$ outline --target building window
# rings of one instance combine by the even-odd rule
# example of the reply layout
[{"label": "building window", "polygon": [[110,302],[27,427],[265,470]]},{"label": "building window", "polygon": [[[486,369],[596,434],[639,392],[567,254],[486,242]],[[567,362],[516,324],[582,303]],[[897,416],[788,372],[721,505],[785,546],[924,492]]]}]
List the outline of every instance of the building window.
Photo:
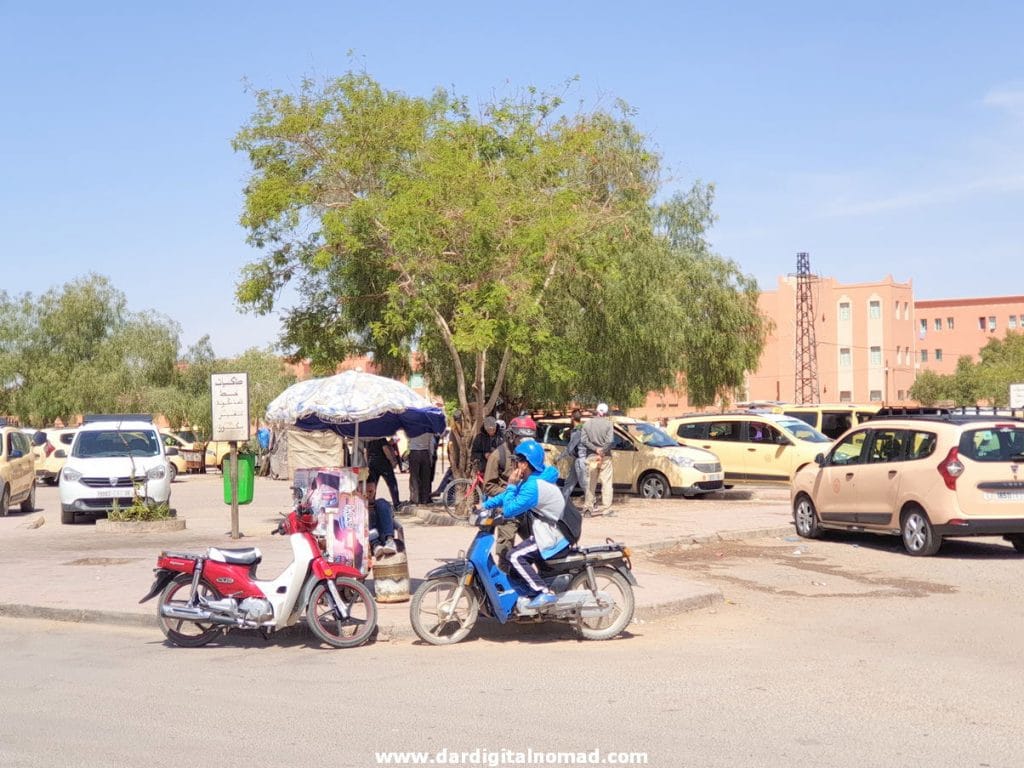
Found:
[{"label": "building window", "polygon": [[870,390],[869,395],[869,400],[872,402],[880,402],[882,399],[882,395],[881,390]]},{"label": "building window", "polygon": [[947,323],[947,330],[954,330],[954,318],[952,317],[947,317],[946,321]]},{"label": "building window", "polygon": [[896,355],[896,359],[897,365],[902,365],[903,361],[902,348],[897,346],[896,350],[897,354]]},{"label": "building window", "polygon": [[841,403],[848,403],[852,402],[852,391],[840,391],[839,396]]},{"label": "building window", "polygon": [[850,368],[852,365],[851,350],[848,348],[841,348],[839,352],[839,364],[841,368]]},{"label": "building window", "polygon": [[995,332],[997,327],[996,322],[996,316],[988,316],[988,330],[991,332]]},{"label": "building window", "polygon": [[941,331],[942,329],[942,322],[941,318],[935,318],[934,321],[934,330],[937,331]]},{"label": "building window", "polygon": [[980,330],[984,331],[986,328],[986,324],[985,317],[979,317],[978,320],[978,324],[979,330]]},{"label": "building window", "polygon": [[908,302],[904,302],[903,305],[903,312],[904,316],[908,319],[910,319],[910,315],[908,306]]},{"label": "building window", "polygon": [[899,321],[900,318],[900,303],[897,299],[894,303],[894,318]]},{"label": "building window", "polygon": [[905,391],[901,389],[897,391],[897,399],[902,402],[905,398]]},{"label": "building window", "polygon": [[1009,315],[1008,320],[1008,329],[1014,329],[1017,327],[1016,316],[1014,315]]},{"label": "building window", "polygon": [[927,320],[922,318],[919,322],[920,330],[920,334],[923,338],[927,331]]},{"label": "building window", "polygon": [[935,354],[934,358],[937,363],[943,359],[942,354],[942,349],[937,348],[936,350],[935,348]]},{"label": "building window", "polygon": [[870,319],[881,319],[881,302],[876,300],[869,301],[869,315]]},{"label": "building window", "polygon": [[881,348],[877,346],[872,346],[870,349],[870,364],[874,367],[880,367],[882,363],[882,357]]},{"label": "building window", "polygon": [[928,360],[928,353],[926,349],[921,349],[920,352],[920,362],[927,362]]},{"label": "building window", "polygon": [[839,306],[839,321],[849,321],[851,318],[851,308],[849,302],[842,302]]}]

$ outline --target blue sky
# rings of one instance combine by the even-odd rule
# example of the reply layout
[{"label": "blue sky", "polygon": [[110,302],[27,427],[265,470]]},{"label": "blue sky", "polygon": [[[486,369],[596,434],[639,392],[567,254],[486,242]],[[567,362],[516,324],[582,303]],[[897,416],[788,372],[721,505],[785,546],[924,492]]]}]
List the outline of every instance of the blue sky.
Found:
[{"label": "blue sky", "polygon": [[359,65],[389,88],[423,96],[442,85],[478,103],[530,84],[552,89],[578,74],[575,96],[592,108],[622,98],[636,108],[635,122],[664,156],[667,193],[699,179],[717,185],[713,247],[772,290],[778,276],[795,271],[796,252],[809,251],[813,271],[846,282],[913,280],[917,299],[1020,294],[1024,248],[1024,4],[1006,2],[700,3],[523,2],[518,4],[313,2],[23,3],[0,0],[0,76],[4,95],[0,131],[0,290],[38,294],[91,271],[109,276],[136,311],[156,309],[181,323],[183,349],[208,332],[218,355],[227,356],[277,339],[277,319],[237,314],[232,293],[242,265],[256,258],[237,222],[248,165],[228,144],[255,108],[245,85],[293,90],[304,76],[327,78]]}]

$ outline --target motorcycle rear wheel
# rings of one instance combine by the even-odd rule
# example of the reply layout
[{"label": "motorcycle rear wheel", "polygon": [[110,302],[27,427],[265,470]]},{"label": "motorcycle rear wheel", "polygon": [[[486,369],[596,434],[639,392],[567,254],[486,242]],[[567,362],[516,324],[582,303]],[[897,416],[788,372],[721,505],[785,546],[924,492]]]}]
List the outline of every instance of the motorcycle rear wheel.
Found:
[{"label": "motorcycle rear wheel", "polygon": [[[617,570],[606,567],[598,567],[593,569],[597,591],[606,593],[611,596],[615,604],[611,613],[606,617],[581,619],[579,626],[580,633],[585,640],[608,640],[618,635],[630,624],[635,608],[635,598],[631,585]],[[584,571],[573,579],[570,589],[590,590],[587,575]]]},{"label": "motorcycle rear wheel", "polygon": [[474,487],[474,480],[467,478],[456,478],[448,484],[442,492],[442,497],[445,509],[451,517],[457,520],[464,521],[468,520],[473,509],[483,504],[482,492],[480,486]]},{"label": "motorcycle rear wheel", "polygon": [[424,582],[415,592],[410,605],[410,620],[415,633],[422,640],[432,645],[454,644],[464,639],[472,630],[479,615],[479,602],[474,591],[468,587],[464,588],[458,602],[453,605],[452,601],[461,580],[455,576],[445,576]]},{"label": "motorcycle rear wheel", "polygon": [[377,606],[371,593],[361,582],[347,578],[337,578],[335,583],[347,613],[347,618],[339,618],[335,613],[334,600],[326,583],[322,581],[313,588],[306,609],[306,622],[313,633],[320,641],[337,648],[350,648],[362,645],[372,636],[377,626]]},{"label": "motorcycle rear wheel", "polygon": [[[188,574],[179,574],[163,590],[157,603],[157,614],[159,626],[168,641],[181,647],[201,647],[212,641],[221,632],[221,628],[216,625],[166,617],[161,614],[161,607],[170,604],[186,605],[191,594],[192,576]],[[197,592],[202,597],[208,599],[217,599],[221,596],[211,585],[201,580]],[[192,632],[185,632],[184,629],[192,629]]]}]

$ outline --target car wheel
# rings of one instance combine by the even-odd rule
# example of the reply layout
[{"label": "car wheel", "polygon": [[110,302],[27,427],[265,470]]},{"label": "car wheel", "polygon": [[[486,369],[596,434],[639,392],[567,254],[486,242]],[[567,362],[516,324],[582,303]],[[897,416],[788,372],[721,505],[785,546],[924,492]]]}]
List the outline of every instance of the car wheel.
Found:
[{"label": "car wheel", "polygon": [[36,487],[34,482],[31,487],[31,488],[29,497],[22,502],[20,508],[23,513],[30,513],[34,511],[36,507]]},{"label": "car wheel", "polygon": [[10,503],[10,492],[8,486],[4,485],[0,491],[0,516],[7,516],[8,514]]},{"label": "car wheel", "polygon": [[815,506],[809,496],[802,494],[796,499],[794,506],[794,521],[797,533],[802,537],[812,539],[821,537],[821,530]]},{"label": "car wheel", "polygon": [[175,465],[171,462],[169,465],[169,472],[168,476],[169,478],[169,482],[174,482],[177,476],[178,472]]},{"label": "car wheel", "polygon": [[641,478],[639,485],[640,495],[644,498],[652,498],[656,499],[667,498],[670,494],[670,488],[667,480],[663,475],[653,472]]},{"label": "car wheel", "polygon": [[901,534],[906,551],[913,556],[932,556],[940,549],[942,538],[936,534],[924,510],[915,506],[907,510],[901,517]]},{"label": "car wheel", "polygon": [[75,514],[74,510],[62,510],[61,515],[61,520],[62,524],[75,524]]},{"label": "car wheel", "polygon": [[1016,552],[1024,554],[1024,535],[1014,535],[1006,537],[1006,538],[1012,545]]}]

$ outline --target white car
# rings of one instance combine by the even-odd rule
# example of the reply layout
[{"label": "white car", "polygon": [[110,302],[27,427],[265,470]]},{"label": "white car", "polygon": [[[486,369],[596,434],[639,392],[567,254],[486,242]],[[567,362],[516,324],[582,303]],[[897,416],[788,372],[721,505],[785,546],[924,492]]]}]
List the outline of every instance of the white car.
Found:
[{"label": "white car", "polygon": [[76,515],[103,516],[112,509],[115,501],[121,506],[129,506],[136,495],[150,504],[170,503],[171,471],[163,443],[156,427],[150,422],[135,420],[120,420],[115,416],[85,422],[76,435],[61,473],[59,487],[63,523],[74,523]]}]

